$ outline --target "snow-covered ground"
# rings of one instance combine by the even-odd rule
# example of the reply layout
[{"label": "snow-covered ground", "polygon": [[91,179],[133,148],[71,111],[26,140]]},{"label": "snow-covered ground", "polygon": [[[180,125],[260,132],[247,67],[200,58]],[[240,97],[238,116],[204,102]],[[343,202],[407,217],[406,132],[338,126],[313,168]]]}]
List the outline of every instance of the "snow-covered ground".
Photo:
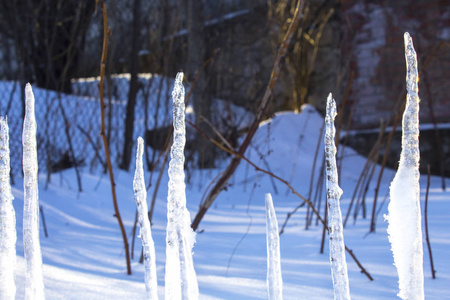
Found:
[{"label": "snow-covered ground", "polygon": [[[53,174],[50,185],[45,189],[46,174],[40,174],[39,181],[40,202],[43,206],[49,237],[45,238],[41,227],[41,241],[46,299],[145,299],[144,266],[138,263],[141,250],[140,239],[136,240],[132,265],[133,275],[127,276],[122,239],[114,214],[108,175],[82,174],[83,192],[78,194],[75,172],[71,169],[58,174]],[[271,192],[280,227],[288,213],[300,203],[300,199],[288,191],[287,187],[242,162],[226,190],[221,193],[200,224],[194,248],[194,264],[199,283],[200,299],[267,299],[266,277],[267,271],[266,254],[265,193]],[[292,186],[303,195],[307,197],[317,140],[324,140],[320,133],[323,118],[309,106],[301,114],[281,113],[260,127],[246,156],[256,164],[291,182]],[[284,299],[333,299],[333,292],[327,241],[323,255],[319,253],[322,229],[314,223],[308,230],[304,230],[306,207],[302,207],[290,220],[280,238]],[[394,299],[398,291],[398,279],[386,231],[387,224],[382,217],[388,210],[385,202],[378,216],[376,233],[369,235],[370,219],[358,219],[355,225],[350,221],[344,230],[345,242],[374,279],[371,283],[347,253],[350,293],[353,299]],[[425,299],[450,299],[448,288],[450,284],[450,217],[450,192],[440,190],[440,179],[432,176],[429,200],[429,230],[437,279],[431,279],[428,251],[424,243]],[[158,193],[153,219],[152,234],[155,243],[159,298],[164,298],[164,286],[166,207],[168,177],[166,172]],[[122,217],[130,238],[136,210],[133,192],[133,173],[115,170],[117,194]],[[18,266],[16,277],[17,299],[24,299],[25,264],[22,239],[23,181],[16,175],[16,185],[12,187],[17,220],[17,244]],[[365,162],[365,158],[346,148],[340,185],[344,192],[341,198],[342,211],[345,215],[356,182]],[[224,161],[217,170],[194,171],[187,185],[187,206],[193,218],[209,182],[227,165]],[[394,174],[394,170],[386,170],[379,195],[385,195]],[[426,176],[421,176],[421,203],[423,206],[426,184]],[[371,184],[366,207],[371,209],[374,184]],[[153,181],[148,193],[150,199],[158,176],[153,175]],[[21,150],[11,148],[11,152]]]}]

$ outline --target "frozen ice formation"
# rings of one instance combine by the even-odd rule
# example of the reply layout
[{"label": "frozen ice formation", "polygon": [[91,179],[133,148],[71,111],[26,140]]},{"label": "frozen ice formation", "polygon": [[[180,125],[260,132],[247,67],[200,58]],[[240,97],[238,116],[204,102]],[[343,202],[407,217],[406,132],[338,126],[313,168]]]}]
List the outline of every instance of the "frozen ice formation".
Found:
[{"label": "frozen ice formation", "polygon": [[271,194],[267,193],[265,196],[266,218],[266,227],[267,249],[267,276],[268,298],[270,300],[282,300],[283,298],[282,294],[283,286],[281,269],[280,246],[280,241],[279,237],[278,224],[274,208]]},{"label": "frozen ice formation", "polygon": [[173,102],[173,114],[174,138],[171,150],[171,158],[168,171],[169,175],[167,211],[167,216],[168,222],[167,226],[166,247],[166,260],[165,291],[166,299],[198,299],[199,293],[197,279],[193,264],[192,251],[193,245],[195,241],[195,234],[190,226],[190,215],[186,207],[185,181],[184,164],[185,159],[184,154],[184,149],[186,141],[185,126],[185,105],[184,101],[185,93],[182,82],[183,76],[181,72],[177,74],[174,87],[172,94]]},{"label": "frozen ice formation", "polygon": [[15,212],[12,203],[13,197],[10,184],[10,161],[9,138],[9,131],[6,117],[0,117],[0,299],[15,299],[16,288],[14,280],[14,275],[16,264],[16,221]]},{"label": "frozen ice formation", "polygon": [[44,299],[44,288],[42,270],[42,258],[39,237],[39,213],[38,190],[38,164],[37,159],[36,136],[35,101],[31,86],[28,82],[25,88],[26,105],[22,136],[23,146],[23,162],[24,184],[24,202],[23,225],[23,232],[24,254],[26,262],[25,299],[30,300],[37,300]]},{"label": "frozen ice formation", "polygon": [[142,160],[144,145],[143,139],[139,136],[136,157],[136,167],[133,184],[134,195],[137,207],[140,230],[140,234],[139,235],[141,239],[143,247],[146,293],[147,299],[154,300],[158,299],[157,288],[157,280],[155,256],[155,251],[154,242],[152,237],[151,228],[148,216],[147,195],[144,178],[144,173]]},{"label": "frozen ice formation", "polygon": [[420,154],[419,149],[419,107],[417,57],[409,33],[405,33],[404,37],[407,72],[406,80],[407,96],[402,126],[402,148],[398,170],[390,186],[390,201],[386,218],[389,224],[387,229],[395,264],[399,278],[399,297],[403,299],[424,299],[423,256],[422,234],[421,225],[420,192],[419,180],[420,176],[419,169]]},{"label": "frozen ice formation", "polygon": [[331,268],[333,281],[334,299],[350,299],[349,285],[345,252],[344,238],[343,233],[342,216],[340,208],[340,198],[342,191],[338,184],[338,176],[336,164],[335,130],[334,121],[337,113],[335,101],[330,93],[327,99],[326,115],[325,122],[326,127],[325,136],[326,177],[328,216],[329,241]]}]

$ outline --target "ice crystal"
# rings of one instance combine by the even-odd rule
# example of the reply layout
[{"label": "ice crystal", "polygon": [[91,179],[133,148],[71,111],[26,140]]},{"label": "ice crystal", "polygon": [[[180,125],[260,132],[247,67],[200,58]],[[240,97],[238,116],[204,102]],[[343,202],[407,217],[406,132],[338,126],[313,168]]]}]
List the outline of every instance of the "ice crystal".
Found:
[{"label": "ice crystal", "polygon": [[282,292],[283,287],[281,270],[280,247],[280,243],[278,229],[278,224],[273,204],[272,197],[270,193],[265,195],[266,219],[266,226],[267,248],[267,283],[269,300],[279,300],[283,299]]},{"label": "ice crystal", "polygon": [[342,216],[339,202],[342,191],[338,184],[338,176],[336,164],[336,157],[335,134],[334,120],[337,113],[335,101],[330,92],[327,101],[325,124],[326,125],[325,140],[326,172],[327,201],[328,209],[328,218],[329,240],[330,256],[334,293],[334,299],[350,299],[349,285],[345,252],[344,238],[343,233]]},{"label": "ice crystal", "polygon": [[31,86],[28,82],[25,89],[26,103],[26,107],[23,128],[23,158],[24,192],[23,234],[24,252],[27,268],[25,287],[25,299],[34,300],[44,299],[44,288],[42,272],[42,259],[39,238],[39,214],[38,191],[38,170],[36,140],[35,101]]},{"label": "ice crystal", "polygon": [[417,58],[409,32],[404,34],[407,74],[406,79],[407,95],[405,111],[403,115],[402,132],[402,148],[398,170],[390,186],[390,201],[386,218],[389,222],[388,231],[392,251],[399,278],[399,297],[403,299],[424,299],[423,254],[421,223],[419,172],[419,161],[420,157],[419,146],[419,106]]},{"label": "ice crystal", "polygon": [[13,196],[11,192],[10,179],[10,161],[9,138],[7,118],[0,117],[0,299],[15,299],[16,288],[14,280],[14,275],[16,264],[16,223],[15,212],[12,204]]},{"label": "ice crystal", "polygon": [[172,93],[173,103],[173,114],[174,138],[171,150],[171,159],[169,165],[169,178],[167,212],[167,216],[168,222],[167,226],[166,247],[166,263],[165,286],[166,299],[198,299],[199,293],[197,279],[193,264],[192,254],[192,250],[195,239],[195,235],[190,226],[190,216],[186,206],[184,163],[184,149],[186,141],[185,126],[185,119],[184,88],[182,83],[183,73],[177,73],[174,88]]},{"label": "ice crystal", "polygon": [[138,217],[140,229],[140,233],[139,235],[141,239],[143,248],[145,275],[145,283],[147,299],[153,300],[158,299],[157,288],[157,279],[155,257],[155,251],[154,242],[152,236],[150,223],[148,218],[147,195],[144,178],[144,173],[142,160],[144,144],[143,139],[139,136],[136,157],[136,167],[133,185],[134,194],[138,212]]}]

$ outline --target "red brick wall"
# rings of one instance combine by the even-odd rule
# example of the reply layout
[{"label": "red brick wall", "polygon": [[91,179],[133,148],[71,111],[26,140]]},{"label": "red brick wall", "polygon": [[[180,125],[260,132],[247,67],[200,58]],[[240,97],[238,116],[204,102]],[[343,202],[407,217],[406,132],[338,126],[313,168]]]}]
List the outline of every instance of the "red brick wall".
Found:
[{"label": "red brick wall", "polygon": [[[418,54],[420,78],[419,87],[419,94],[421,98],[421,109],[420,116],[422,124],[432,122],[429,105],[432,104],[435,116],[438,122],[450,122],[450,1],[435,0],[409,1],[404,0],[388,1],[361,1],[341,0],[341,25],[342,39],[341,43],[342,59],[342,66],[348,74],[355,73],[351,91],[348,100],[350,105],[346,109],[346,115],[353,109],[351,128],[370,128],[379,126],[380,119],[391,120],[398,106],[405,98],[405,77],[406,71],[404,55],[403,34],[406,30],[411,34],[415,48]],[[342,82],[343,86],[347,85],[349,76]]]}]

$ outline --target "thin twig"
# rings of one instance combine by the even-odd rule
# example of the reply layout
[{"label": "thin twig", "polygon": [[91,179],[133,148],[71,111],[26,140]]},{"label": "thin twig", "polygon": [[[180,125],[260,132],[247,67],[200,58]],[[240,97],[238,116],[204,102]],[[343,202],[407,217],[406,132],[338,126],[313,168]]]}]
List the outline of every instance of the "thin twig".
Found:
[{"label": "thin twig", "polygon": [[201,114],[200,119],[208,125],[220,139],[227,147],[228,149],[233,150],[235,149],[231,146],[231,145],[227,140],[213,124],[203,116]]},{"label": "thin twig", "polygon": [[[437,124],[436,116],[435,115],[432,95],[428,78],[426,75],[426,70],[424,69],[422,78],[424,83],[425,89],[427,96],[427,102],[429,110],[430,117],[433,125],[435,135],[437,151],[439,156],[439,163],[441,179],[441,185],[443,190],[446,191],[445,176],[445,159],[441,140]],[[441,41],[436,47],[437,49],[441,47],[444,41]],[[420,41],[420,39],[417,40]]]},{"label": "thin twig", "polygon": [[[338,162],[337,160],[338,166],[338,174],[339,182],[342,177],[341,174],[343,162],[343,156],[345,147],[340,148],[340,138],[344,113],[343,113],[345,109],[350,92],[352,87],[354,76],[354,72],[351,72],[349,81],[339,110],[341,113],[338,114],[338,123],[336,131],[336,156],[339,157]],[[343,140],[346,144],[347,140],[347,139]],[[349,130],[348,126],[346,130]]]},{"label": "thin twig", "polygon": [[[328,227],[327,224],[328,206],[327,203],[327,199],[325,196],[325,206],[324,217],[325,223],[323,223],[323,227],[322,234],[321,243],[320,252],[322,255],[324,251],[325,237]],[[371,278],[370,276],[369,278]]]},{"label": "thin twig", "polygon": [[279,235],[283,234],[285,228],[288,222],[292,215],[296,213],[298,209],[299,209],[304,206],[306,202],[303,202],[296,207],[290,212],[288,212],[285,220],[279,232]]},{"label": "thin twig", "polygon": [[436,278],[435,273],[436,273],[433,262],[431,246],[429,238],[428,225],[428,209],[427,211],[428,205],[428,199],[430,183],[430,166],[428,163],[427,168],[427,174],[428,172],[427,181],[427,186],[425,199],[424,220],[425,226],[426,240],[429,252],[430,261],[432,277],[434,279]]},{"label": "thin twig", "polygon": [[65,134],[67,139],[70,155],[71,155],[74,162],[73,166],[74,166],[75,171],[77,180],[78,187],[78,191],[82,193],[82,184],[81,177],[79,169],[79,163],[75,155],[75,153],[70,132],[70,123],[65,112],[65,110],[62,104],[61,93],[58,93],[58,102],[64,122],[65,127],[64,125]]},{"label": "thin twig", "polygon": [[[314,180],[316,168],[316,165],[320,148],[321,142],[322,144],[324,125],[325,127],[325,122],[323,122],[321,127],[316,146],[315,154],[314,156],[312,169],[310,178],[310,182],[308,194],[308,199],[311,200],[311,198],[313,187]],[[310,219],[309,214],[310,216],[309,206],[306,214],[306,218],[305,229],[308,229],[310,224]]]},{"label": "thin twig", "polygon": [[136,233],[137,228],[138,216],[138,211],[136,208],[134,223],[132,231],[132,235],[131,250],[131,260],[135,259],[134,258],[134,249]]},{"label": "thin twig", "polygon": [[[258,171],[270,176],[275,179],[279,181],[288,187],[292,192],[295,195],[304,201],[311,209],[317,217],[320,222],[325,226],[327,231],[330,231],[324,219],[322,219],[318,212],[310,200],[304,197],[295,190],[289,182],[274,174],[270,172],[259,167],[247,158],[239,153],[228,149],[218,142],[211,138],[203,132],[194,124],[186,119],[186,123],[190,125],[196,130],[207,140],[211,142],[222,150],[233,155],[238,158],[245,161],[253,167]],[[360,263],[355,256],[346,245],[346,249],[355,261],[360,268],[362,273],[364,273],[372,282],[373,278],[371,276]]]},{"label": "thin twig", "polygon": [[106,168],[106,164],[99,154],[98,151],[98,147],[96,146],[88,132],[85,130],[79,125],[77,125],[77,127],[83,135],[85,135],[89,143],[93,148],[94,152],[95,150],[95,155],[99,160],[103,167]]},{"label": "thin twig", "polygon": [[292,192],[292,193],[300,198],[304,201],[311,204],[309,205],[317,215],[317,211],[315,211],[314,207],[311,202],[296,191],[289,182],[274,174],[266,170],[259,167],[247,158],[239,153],[232,150],[228,149],[221,144],[215,140],[211,138],[203,132],[194,124],[186,119],[186,123],[193,127],[196,130],[207,140],[211,142],[224,151],[240,159],[245,161],[253,167],[256,169],[254,170],[261,172],[270,176],[286,185]]},{"label": "thin twig", "polygon": [[[311,113],[308,113],[305,121],[301,131],[299,137],[297,144],[296,150],[293,163],[292,164],[291,172],[290,174],[289,181],[290,183],[293,179],[298,161],[299,155],[305,134],[305,131],[308,126],[307,126]],[[289,191],[289,189],[287,189],[285,194],[288,195]],[[318,139],[320,140],[320,136]],[[312,176],[310,177],[313,177],[313,173]],[[310,197],[307,198],[310,199]]]},{"label": "thin twig", "polygon": [[123,223],[120,214],[118,206],[115,188],[115,182],[112,167],[108,144],[105,132],[105,116],[104,93],[103,87],[104,83],[105,68],[106,64],[109,31],[107,20],[107,16],[106,5],[102,0],[98,0],[103,12],[103,18],[104,34],[102,55],[101,60],[100,77],[100,81],[98,85],[100,97],[101,115],[101,127],[100,134],[103,141],[107,165],[110,177],[112,195],[115,214],[117,218],[122,235],[126,257],[127,270],[127,274],[131,276],[131,264],[130,260],[129,247],[127,237]]},{"label": "thin twig", "polygon": [[193,82],[191,84],[189,91],[184,99],[187,107],[190,101],[190,97],[199,78],[202,72],[208,65],[214,61],[217,55],[220,51],[221,50],[220,48],[216,48],[213,52],[213,54],[210,58],[206,60],[200,68],[195,75]]},{"label": "thin twig", "polygon": [[41,217],[44,230],[45,237],[48,238],[48,233],[45,219],[43,207],[42,205],[39,205],[39,209]]},{"label": "thin twig", "polygon": [[[380,131],[377,139],[370,152],[368,156],[365,164],[360,176],[359,177],[351,200],[348,209],[345,219],[343,223],[343,227],[345,227],[351,211],[353,203],[354,203],[355,197],[359,188],[360,184],[363,186],[372,163],[372,170],[371,170],[368,182],[369,183],[372,177],[375,170],[375,167],[377,163],[383,135],[385,130],[384,121],[382,120],[380,124]],[[355,208],[355,221],[356,219],[356,215],[359,209]],[[357,202],[359,204],[359,197]]]},{"label": "thin twig", "polygon": [[297,29],[303,14],[303,9],[305,2],[300,0],[297,4],[295,12],[290,25],[279,48],[275,61],[271,76],[257,113],[253,122],[250,126],[248,131],[238,151],[239,156],[235,156],[216,183],[210,191],[204,203],[200,208],[191,225],[191,226],[195,231],[204,216],[221,191],[222,191],[237,168],[255,133],[265,113],[265,111],[271,98],[281,70],[282,60],[286,55],[291,42],[292,37]]}]

